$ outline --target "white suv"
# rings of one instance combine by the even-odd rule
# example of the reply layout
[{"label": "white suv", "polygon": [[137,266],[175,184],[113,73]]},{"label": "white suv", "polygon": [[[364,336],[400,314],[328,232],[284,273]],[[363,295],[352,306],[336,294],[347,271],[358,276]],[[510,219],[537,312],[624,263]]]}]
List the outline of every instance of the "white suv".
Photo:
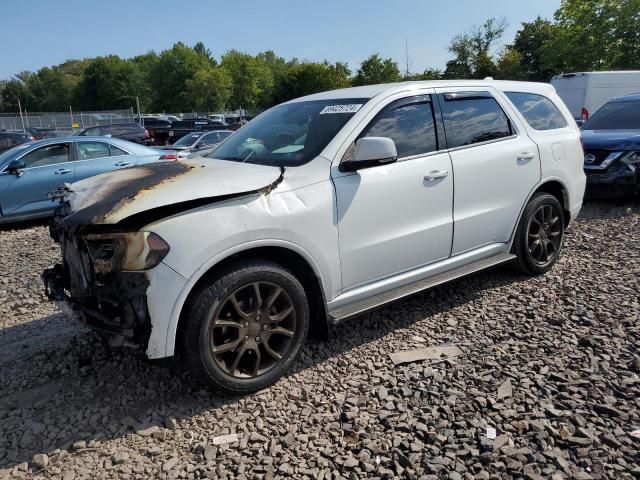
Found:
[{"label": "white suv", "polygon": [[274,382],[290,368],[310,329],[325,333],[332,324],[429,287],[511,260],[526,274],[541,274],[550,269],[560,254],[564,230],[581,208],[585,181],[580,133],[572,117],[549,84],[490,81],[413,82],[359,87],[310,95],[272,108],[230,136],[207,158],[199,157],[189,162],[160,162],[102,175],[68,186],[52,235],[60,242],[64,261],[44,274],[50,297],[67,301],[85,322],[104,334],[112,344],[142,344],[151,359],[178,355],[196,372],[225,393],[243,393],[258,390]]}]

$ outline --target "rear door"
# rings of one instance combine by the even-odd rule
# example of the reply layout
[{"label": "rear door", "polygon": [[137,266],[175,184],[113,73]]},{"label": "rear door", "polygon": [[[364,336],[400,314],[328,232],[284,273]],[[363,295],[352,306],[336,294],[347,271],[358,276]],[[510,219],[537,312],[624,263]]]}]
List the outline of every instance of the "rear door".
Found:
[{"label": "rear door", "polygon": [[107,142],[95,141],[76,141],[77,159],[75,169],[75,173],[76,181],[96,175],[114,170],[131,166],[136,164],[137,157],[134,155],[119,148],[115,147]]},{"label": "rear door", "polygon": [[70,143],[64,142],[39,147],[17,158],[26,164],[20,176],[6,172],[0,173],[0,204],[3,216],[10,216],[53,211],[55,205],[47,194],[63,186],[74,181],[74,173],[73,154]]},{"label": "rear door", "polygon": [[509,109],[508,103],[494,95],[491,90],[480,88],[438,88],[438,98],[441,106],[448,148],[450,152],[455,183],[453,208],[454,232],[452,256],[491,244],[508,242],[520,212],[532,189],[540,180],[540,162],[538,148],[525,132],[524,127],[506,113]]}]

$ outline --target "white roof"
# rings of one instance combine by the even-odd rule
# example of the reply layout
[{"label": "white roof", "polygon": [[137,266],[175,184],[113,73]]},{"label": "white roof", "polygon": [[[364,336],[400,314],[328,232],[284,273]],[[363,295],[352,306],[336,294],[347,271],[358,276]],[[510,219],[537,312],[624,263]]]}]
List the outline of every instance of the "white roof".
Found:
[{"label": "white roof", "polygon": [[309,95],[292,100],[287,103],[291,103],[303,101],[364,98],[369,99],[374,97],[382,93],[392,94],[419,88],[456,87],[492,87],[498,90],[507,91],[519,91],[543,93],[547,93],[554,90],[550,84],[546,83],[512,81],[490,80],[430,80],[428,81],[415,81],[370,85],[327,91]]}]

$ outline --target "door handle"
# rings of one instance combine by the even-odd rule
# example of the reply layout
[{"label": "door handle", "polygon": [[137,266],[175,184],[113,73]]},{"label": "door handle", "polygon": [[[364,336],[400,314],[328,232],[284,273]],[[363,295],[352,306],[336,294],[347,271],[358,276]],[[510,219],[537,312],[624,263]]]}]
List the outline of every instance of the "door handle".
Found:
[{"label": "door handle", "polygon": [[535,154],[534,153],[526,152],[522,152],[517,158],[518,160],[523,161],[527,161],[531,160],[535,158]]},{"label": "door handle", "polygon": [[116,163],[115,166],[120,167],[126,166],[130,164],[130,162],[124,161],[120,161]]},{"label": "door handle", "polygon": [[435,170],[430,172],[429,173],[429,174],[424,176],[424,180],[429,181],[433,181],[438,179],[447,177],[449,173],[448,170]]},{"label": "door handle", "polygon": [[71,172],[71,169],[59,169],[54,172],[57,175],[61,175],[66,174]]}]

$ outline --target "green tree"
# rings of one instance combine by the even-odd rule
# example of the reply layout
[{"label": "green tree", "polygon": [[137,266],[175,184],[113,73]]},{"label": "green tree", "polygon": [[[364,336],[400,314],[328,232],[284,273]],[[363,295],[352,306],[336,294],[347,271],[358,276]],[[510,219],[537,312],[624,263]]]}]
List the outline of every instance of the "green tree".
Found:
[{"label": "green tree", "polygon": [[12,112],[18,112],[19,108],[18,99],[23,109],[34,111],[32,107],[36,103],[33,95],[29,89],[28,84],[33,74],[32,72],[24,71],[16,75],[11,79],[6,82],[2,91],[2,104],[5,111]]},{"label": "green tree", "polygon": [[396,82],[402,79],[397,63],[390,58],[382,59],[377,52],[362,62],[353,80],[353,85],[364,85],[384,83]]},{"label": "green tree", "polygon": [[191,108],[200,111],[212,111],[223,110],[226,106],[232,94],[233,85],[231,77],[224,67],[220,67],[206,66],[197,71],[193,77],[186,81],[186,98]]},{"label": "green tree", "polygon": [[549,81],[552,76],[556,73],[556,68],[544,67],[543,52],[544,46],[551,40],[554,34],[555,25],[548,20],[538,17],[532,22],[523,22],[522,27],[516,34],[512,45],[511,46],[520,56],[521,63],[527,78],[532,81]]},{"label": "green tree", "polygon": [[114,54],[106,57],[98,57],[91,62],[84,72],[84,76],[78,87],[77,99],[80,103],[80,107],[89,110],[129,108],[135,104],[135,98],[139,93],[139,84],[140,78],[136,71],[136,64],[132,61],[123,59]]},{"label": "green tree", "polygon": [[500,56],[497,63],[496,74],[497,78],[509,80],[527,80],[528,76],[525,67],[524,68],[522,57],[519,51],[512,47],[506,47]]},{"label": "green tree", "polygon": [[156,101],[156,92],[154,88],[153,74],[158,71],[159,57],[157,53],[151,50],[147,53],[133,57],[131,60],[136,66],[135,72],[137,77],[135,82],[137,86],[137,95],[140,99],[141,109],[144,111],[150,111],[154,109]]},{"label": "green tree", "polygon": [[194,45],[193,49],[195,53],[203,57],[213,64],[213,66],[215,66],[217,62],[215,60],[212,55],[212,53],[210,49],[206,48],[204,44],[202,42],[198,42]]},{"label": "green tree", "polygon": [[161,52],[155,65],[149,82],[155,93],[153,106],[155,110],[178,112],[186,108],[189,102],[186,96],[186,86],[188,81],[194,78],[196,72],[211,65],[205,57],[183,43],[178,41],[171,49]]},{"label": "green tree", "polygon": [[555,14],[556,26],[550,39],[543,47],[544,67],[558,71],[579,71],[640,68],[640,30],[637,25],[640,20],[640,0],[563,0],[560,7]]},{"label": "green tree", "polygon": [[232,108],[253,108],[260,106],[272,96],[273,83],[273,77],[271,71],[265,62],[258,58],[235,50],[231,50],[221,57],[220,65],[228,71],[233,81],[233,92],[230,103]]},{"label": "green tree", "polygon": [[342,63],[331,64],[325,61],[324,63],[314,63],[310,62],[300,63],[291,67],[286,76],[280,84],[278,89],[275,94],[275,98],[278,103],[291,99],[315,93],[349,86],[350,82],[350,72],[347,66]]},{"label": "green tree", "polygon": [[449,51],[455,57],[447,63],[444,78],[483,78],[487,76],[493,76],[497,71],[492,55],[492,51],[508,26],[504,19],[489,18],[482,25],[474,27],[470,32],[457,35],[453,38],[449,46]]}]

